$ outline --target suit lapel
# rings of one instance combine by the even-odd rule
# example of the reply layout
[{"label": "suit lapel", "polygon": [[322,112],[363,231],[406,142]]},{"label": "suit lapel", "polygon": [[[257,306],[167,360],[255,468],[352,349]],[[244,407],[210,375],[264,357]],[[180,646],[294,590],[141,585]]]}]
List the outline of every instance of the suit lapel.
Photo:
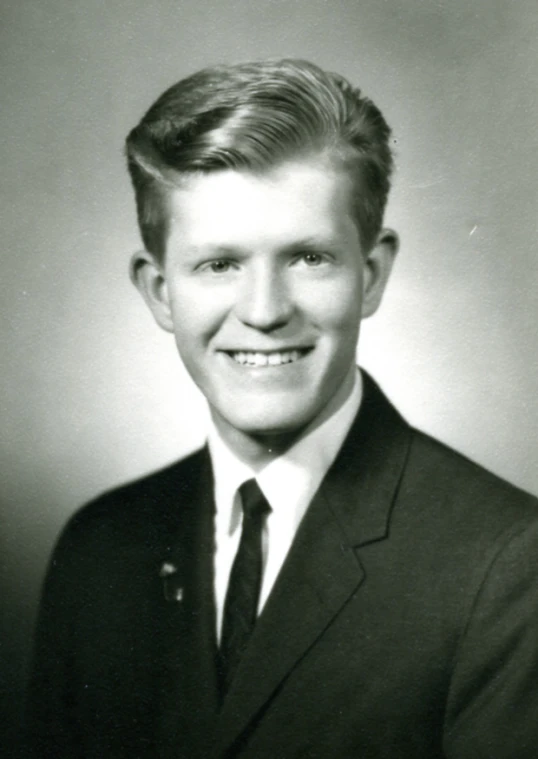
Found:
[{"label": "suit lapel", "polygon": [[365,577],[360,561],[360,546],[386,538],[391,508],[407,455],[409,428],[387,401],[369,377],[365,376],[365,391],[360,411],[337,458],[308,509],[283,567],[259,620],[219,716],[215,746],[216,754],[220,755],[235,742],[268,702],[278,687],[359,588]]},{"label": "suit lapel", "polygon": [[160,701],[159,756],[176,758],[179,746],[191,757],[206,756],[205,743],[212,730],[218,707],[218,697],[215,662],[216,648],[214,603],[213,598],[213,520],[214,516],[213,483],[208,453],[205,449],[179,465],[182,469],[181,476],[176,476],[173,496],[175,503],[170,509],[171,513],[177,513],[181,503],[181,518],[168,531],[166,546],[161,555],[157,572],[160,576],[160,618],[162,623],[161,646]]}]

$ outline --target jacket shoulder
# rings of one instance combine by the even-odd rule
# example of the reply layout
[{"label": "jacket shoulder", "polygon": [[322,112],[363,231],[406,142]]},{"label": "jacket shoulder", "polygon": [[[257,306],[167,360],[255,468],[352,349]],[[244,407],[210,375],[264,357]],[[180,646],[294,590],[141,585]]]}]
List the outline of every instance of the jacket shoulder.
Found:
[{"label": "jacket shoulder", "polygon": [[192,491],[198,485],[207,453],[202,449],[162,469],[104,492],[75,512],[64,527],[57,545],[56,553],[70,547],[84,548],[99,544],[105,549],[108,542],[117,547],[142,540],[146,542],[158,542],[159,535],[176,529],[178,523],[193,504]]},{"label": "jacket shoulder", "polygon": [[447,511],[464,512],[467,519],[498,524],[530,519],[535,520],[538,516],[538,498],[510,483],[443,443],[411,427],[411,436],[405,477],[402,485],[413,492],[421,494],[422,499],[428,494],[427,499],[430,503],[441,504]]}]

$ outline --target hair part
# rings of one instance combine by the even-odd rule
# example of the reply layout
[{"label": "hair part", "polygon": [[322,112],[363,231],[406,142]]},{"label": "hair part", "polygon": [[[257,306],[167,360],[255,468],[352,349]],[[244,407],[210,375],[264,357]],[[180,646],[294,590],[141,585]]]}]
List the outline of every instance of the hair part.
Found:
[{"label": "hair part", "polygon": [[241,171],[264,172],[286,161],[320,152],[330,155],[350,176],[353,184],[352,213],[357,225],[363,251],[369,252],[381,231],[393,165],[389,141],[391,131],[378,108],[340,75],[327,72],[304,60],[284,59],[279,61],[261,61],[204,69],[178,82],[163,93],[127,137],[126,148],[128,167],[135,193],[139,225],[145,248],[160,261],[164,258],[169,224],[168,200],[170,189],[178,187],[185,176],[229,169]]}]

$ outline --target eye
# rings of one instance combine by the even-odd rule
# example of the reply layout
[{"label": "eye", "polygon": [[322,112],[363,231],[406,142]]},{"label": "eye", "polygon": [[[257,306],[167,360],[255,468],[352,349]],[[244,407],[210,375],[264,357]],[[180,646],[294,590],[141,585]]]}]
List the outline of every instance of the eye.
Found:
[{"label": "eye", "polygon": [[299,261],[304,263],[309,267],[317,267],[326,262],[327,259],[326,256],[321,253],[310,251],[308,251],[301,254]]},{"label": "eye", "polygon": [[225,259],[219,259],[209,262],[207,265],[207,267],[212,273],[219,274],[227,273],[231,266],[231,262]]}]

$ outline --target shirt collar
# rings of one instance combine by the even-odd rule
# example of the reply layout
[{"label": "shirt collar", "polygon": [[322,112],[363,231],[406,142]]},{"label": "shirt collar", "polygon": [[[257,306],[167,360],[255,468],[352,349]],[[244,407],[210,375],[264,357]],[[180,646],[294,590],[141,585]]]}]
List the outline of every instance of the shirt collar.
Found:
[{"label": "shirt collar", "polygon": [[256,473],[233,453],[224,441],[210,420],[208,443],[213,467],[215,484],[216,524],[217,531],[232,534],[241,522],[240,510],[234,507],[236,492],[243,482],[255,477],[261,489],[272,508],[270,519],[288,523],[292,529],[296,529],[320,484],[339,451],[357,413],[362,399],[362,376],[357,369],[353,390],[341,407],[321,424],[305,434],[284,454],[276,458]]}]

